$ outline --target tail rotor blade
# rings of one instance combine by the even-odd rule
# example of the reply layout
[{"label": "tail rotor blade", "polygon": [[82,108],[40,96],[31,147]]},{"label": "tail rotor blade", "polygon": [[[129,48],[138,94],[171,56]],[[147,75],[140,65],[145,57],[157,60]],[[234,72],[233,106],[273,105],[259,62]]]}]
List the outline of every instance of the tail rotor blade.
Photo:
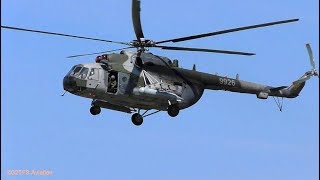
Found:
[{"label": "tail rotor blade", "polygon": [[310,60],[310,63],[314,70],[315,68],[315,64],[312,50],[310,44],[306,44],[306,48],[307,48]]}]

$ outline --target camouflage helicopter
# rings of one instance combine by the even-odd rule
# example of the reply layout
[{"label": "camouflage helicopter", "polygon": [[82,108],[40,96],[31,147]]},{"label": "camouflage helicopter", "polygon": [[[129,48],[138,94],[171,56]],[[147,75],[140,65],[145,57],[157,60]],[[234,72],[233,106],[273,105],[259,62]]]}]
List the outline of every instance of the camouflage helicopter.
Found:
[{"label": "camouflage helicopter", "polygon": [[[180,68],[178,60],[171,60],[166,57],[156,55],[149,52],[149,48],[160,48],[166,50],[173,50],[190,51],[207,52],[240,55],[248,56],[255,55],[254,53],[209,49],[168,46],[160,45],[164,43],[174,43],[240,31],[299,21],[299,19],[293,19],[254,25],[224,30],[184,37],[160,41],[156,42],[145,38],[142,29],[140,17],[140,0],[132,0],[132,17],[134,30],[136,35],[136,39],[129,43],[65,34],[6,26],[1,26],[1,28],[75,38],[77,38],[126,45],[124,48],[110,51],[72,56],[68,56],[71,58],[90,55],[99,54],[93,63],[81,64],[75,65],[67,74],[63,80],[63,87],[65,91],[63,95],[67,92],[83,97],[93,99],[91,105],[90,112],[93,116],[100,114],[102,108],[128,113],[134,113],[131,119],[134,125],[140,126],[143,122],[143,118],[165,110],[171,117],[175,117],[179,114],[180,110],[185,109],[195,104],[201,97],[205,89],[212,90],[222,90],[241,93],[254,94],[260,99],[267,99],[269,96],[274,98],[296,98],[305,85],[306,81],[312,76],[319,76],[316,70],[313,55],[309,44],[306,45],[310,58],[312,69],[306,72],[302,77],[295,81],[289,86],[274,87],[240,80],[238,76],[234,79],[197,71],[195,65],[192,70]],[[280,110],[282,110],[282,102],[278,99],[277,104]],[[136,48],[137,52],[129,51],[132,48]],[[110,53],[115,51],[122,51],[119,53]],[[143,109],[144,113],[140,113]],[[152,110],[156,111],[149,113]]]}]

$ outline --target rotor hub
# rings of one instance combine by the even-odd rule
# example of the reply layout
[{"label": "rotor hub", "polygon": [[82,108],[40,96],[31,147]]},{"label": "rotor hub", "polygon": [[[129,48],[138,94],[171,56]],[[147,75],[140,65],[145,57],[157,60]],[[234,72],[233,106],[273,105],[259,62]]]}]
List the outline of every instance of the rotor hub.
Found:
[{"label": "rotor hub", "polygon": [[156,43],[157,42],[155,42],[152,40],[141,38],[140,38],[139,42],[138,40],[134,40],[129,44],[132,46],[137,48],[144,49],[147,47],[154,47]]}]

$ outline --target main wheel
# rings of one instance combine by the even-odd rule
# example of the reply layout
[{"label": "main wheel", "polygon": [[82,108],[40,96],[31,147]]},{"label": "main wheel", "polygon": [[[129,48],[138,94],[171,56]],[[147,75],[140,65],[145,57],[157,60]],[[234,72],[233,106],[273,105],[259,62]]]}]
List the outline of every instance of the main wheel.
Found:
[{"label": "main wheel", "polygon": [[93,106],[90,108],[90,112],[92,115],[96,115],[100,114],[101,110],[102,109],[98,106]]},{"label": "main wheel", "polygon": [[133,114],[131,119],[133,124],[137,126],[140,126],[143,122],[143,118],[140,114],[136,113],[134,114]]},{"label": "main wheel", "polygon": [[171,116],[172,117],[176,117],[179,113],[180,110],[178,106],[176,105],[170,105],[167,110],[167,111],[170,117]]}]

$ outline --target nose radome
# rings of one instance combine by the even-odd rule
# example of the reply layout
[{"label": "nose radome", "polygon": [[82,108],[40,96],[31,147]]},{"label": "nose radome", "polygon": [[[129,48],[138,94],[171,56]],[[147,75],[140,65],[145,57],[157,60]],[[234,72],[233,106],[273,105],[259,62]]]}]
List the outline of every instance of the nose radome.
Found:
[{"label": "nose radome", "polygon": [[64,90],[68,91],[69,92],[73,92],[77,90],[77,87],[75,78],[71,76],[65,76],[63,80],[63,84]]}]

